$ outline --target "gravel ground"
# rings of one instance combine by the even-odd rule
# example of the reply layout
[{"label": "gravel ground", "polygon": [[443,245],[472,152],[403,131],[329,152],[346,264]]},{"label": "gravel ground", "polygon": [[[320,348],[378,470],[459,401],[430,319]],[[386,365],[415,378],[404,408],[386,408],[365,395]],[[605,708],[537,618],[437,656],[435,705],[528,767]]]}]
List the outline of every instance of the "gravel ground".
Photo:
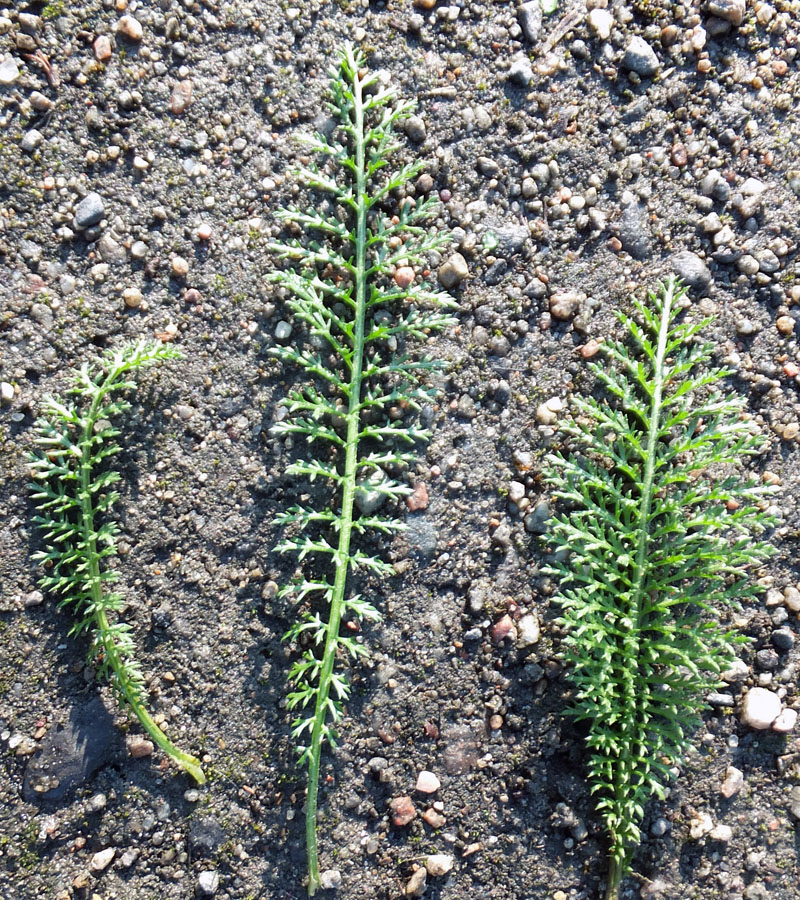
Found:
[{"label": "gravel ground", "polygon": [[[395,898],[414,888],[430,898],[569,900],[599,897],[605,874],[604,843],[582,775],[582,735],[562,714],[570,691],[559,665],[551,585],[540,573],[548,507],[537,461],[558,439],[571,393],[592,389],[584,362],[616,328],[615,310],[671,269],[688,281],[699,308],[718,317],[708,334],[771,443],[752,469],[779,485],[777,554],[760,576],[765,596],[740,615],[740,628],[754,640],[709,710],[667,801],[650,805],[626,898],[799,898],[800,743],[795,732],[762,728],[742,698],[758,686],[785,710],[799,709],[796,564],[800,360],[794,330],[800,315],[798,61],[800,2],[564,2],[548,17],[533,3],[479,2],[176,2],[0,2],[0,585],[0,741],[0,888],[14,898],[303,898],[303,774],[295,766],[283,696],[290,657],[280,640],[293,611],[274,594],[293,566],[272,552],[278,537],[270,520],[307,488],[282,474],[292,454],[268,433],[291,378],[266,353],[285,312],[264,277],[275,264],[264,245],[279,229],[272,211],[293,199],[294,134],[319,126],[325,71],[344,40],[354,40],[417,108],[401,156],[426,160],[415,193],[438,192],[455,245],[434,263],[460,303],[459,325],[427,348],[448,364],[431,417],[434,437],[412,475],[424,507],[408,515],[410,530],[384,549],[398,576],[373,589],[386,619],[366,635],[373,657],[357,671],[339,751],[324,758],[321,865],[341,872],[341,900]],[[25,466],[37,406],[43,394],[64,389],[70,368],[105,347],[143,335],[175,340],[187,358],[149,373],[125,422],[119,568],[154,707],[182,746],[206,760],[210,784],[197,790],[157,754],[142,757],[140,733],[86,669],[82,642],[67,637],[68,617],[37,591]],[[450,873],[421,875],[431,853],[454,857]],[[414,790],[420,770],[433,772],[442,784],[432,795]],[[394,824],[401,813],[407,796],[417,814],[407,825]]]}]

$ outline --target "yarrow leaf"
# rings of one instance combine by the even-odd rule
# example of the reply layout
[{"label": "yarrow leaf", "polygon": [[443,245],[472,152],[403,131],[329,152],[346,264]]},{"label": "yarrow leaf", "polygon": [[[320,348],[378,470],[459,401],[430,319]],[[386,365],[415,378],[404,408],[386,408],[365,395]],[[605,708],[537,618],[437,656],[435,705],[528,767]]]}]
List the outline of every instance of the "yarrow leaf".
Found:
[{"label": "yarrow leaf", "polygon": [[47,548],[32,555],[45,570],[39,581],[43,589],[59,597],[59,605],[70,607],[75,617],[70,636],[91,635],[89,658],[101,678],[108,681],[120,701],[131,709],[154,742],[199,783],[206,781],[199,760],[178,749],[155,722],[146,707],[143,673],[135,655],[130,626],[109,616],[120,611],[125,598],[119,593],[108,591],[105,586],[118,580],[116,572],[106,567],[108,559],[116,554],[117,525],[111,521],[99,521],[118,500],[119,494],[109,488],[120,480],[119,473],[101,467],[107,459],[122,449],[112,440],[120,432],[107,421],[130,407],[128,402],[117,395],[136,386],[129,374],[160,361],[181,357],[172,346],[142,341],[107,351],[99,367],[84,364],[76,374],[70,394],[76,402],[47,397],[42,405],[42,413],[35,426],[37,452],[31,456],[31,494],[40,514],[34,518]]},{"label": "yarrow leaf", "polygon": [[606,398],[575,398],[573,420],[564,430],[576,452],[549,455],[545,476],[561,506],[547,538],[555,552],[548,571],[558,578],[567,671],[575,687],[574,718],[588,723],[588,779],[611,842],[607,900],[615,900],[640,838],[640,825],[650,796],[662,797],[673,766],[680,765],[708,693],[718,686],[720,673],[729,667],[743,638],[726,623],[726,610],[758,592],[752,574],[774,551],[761,537],[775,522],[767,510],[770,486],[742,477],[743,461],[761,451],[765,442],[746,413],[744,400],[721,390],[727,371],[712,367],[712,345],[695,340],[708,322],[683,319],[687,290],[672,276],[644,301],[635,300],[637,318],[618,314],[629,342],[609,342],[604,349],[611,366],[591,362],[590,368],[607,393]]},{"label": "yarrow leaf", "polygon": [[303,765],[308,765],[306,836],[310,896],[320,887],[316,825],[322,745],[336,738],[329,724],[341,720],[350,689],[345,673],[337,668],[345,655],[355,658],[368,652],[360,638],[341,636],[342,618],[375,622],[381,618],[375,606],[358,595],[347,597],[353,575],[387,577],[395,570],[378,557],[351,547],[352,535],[367,532],[391,534],[405,527],[395,516],[375,514],[379,506],[405,497],[411,489],[397,478],[413,459],[411,448],[429,435],[410,419],[431,393],[419,381],[436,366],[426,358],[412,358],[404,347],[414,339],[425,339],[451,324],[454,301],[425,280],[429,253],[442,246],[448,237],[422,225],[435,209],[435,199],[403,200],[397,215],[389,212],[394,191],[404,188],[422,169],[419,160],[391,171],[389,155],[401,146],[392,129],[415,109],[412,102],[398,100],[392,87],[377,87],[377,76],[365,69],[365,57],[348,44],[331,70],[327,106],[337,124],[333,134],[302,137],[304,148],[322,154],[320,166],[307,162],[296,172],[300,182],[322,196],[312,208],[293,206],[276,213],[292,229],[293,237],[270,245],[275,256],[294,265],[271,274],[271,281],[282,289],[300,332],[304,330],[314,351],[284,343],[269,350],[276,359],[299,366],[316,382],[289,393],[273,434],[315,445],[320,458],[296,460],[287,467],[287,474],[320,481],[331,496],[323,510],[294,506],[275,520],[289,532],[277,549],[327,567],[328,576],[301,576],[280,592],[300,603],[308,598],[322,603],[313,613],[304,611],[285,636],[301,649],[302,659],[291,667],[287,707],[301,713],[291,725]]}]

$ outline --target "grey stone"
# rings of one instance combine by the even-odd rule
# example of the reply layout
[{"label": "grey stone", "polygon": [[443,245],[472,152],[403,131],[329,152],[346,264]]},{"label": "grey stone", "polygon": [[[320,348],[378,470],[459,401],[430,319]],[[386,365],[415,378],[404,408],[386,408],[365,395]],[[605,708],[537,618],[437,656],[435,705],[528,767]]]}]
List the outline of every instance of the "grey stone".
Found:
[{"label": "grey stone", "polygon": [[525,225],[513,223],[509,223],[493,229],[492,229],[497,241],[496,255],[502,256],[507,258],[521,251],[529,237],[529,230]]},{"label": "grey stone", "polygon": [[103,261],[116,266],[124,265],[127,261],[127,256],[125,248],[108,234],[106,234],[99,240],[97,245],[99,254]]},{"label": "grey stone", "polygon": [[625,251],[629,253],[633,258],[638,260],[646,258],[650,251],[650,232],[646,208],[638,202],[634,202],[623,207],[619,230],[619,238]]},{"label": "grey stone", "polygon": [[0,85],[9,85],[16,81],[20,74],[20,70],[16,61],[13,57],[8,56],[0,61]]},{"label": "grey stone", "polygon": [[419,116],[414,115],[409,117],[405,122],[404,129],[407,136],[412,142],[420,144],[425,141],[427,134],[424,120]]},{"label": "grey stone", "polygon": [[547,531],[549,518],[551,517],[551,512],[549,504],[545,501],[540,501],[535,507],[525,518],[524,523],[526,531],[535,534],[545,534]]},{"label": "grey stone", "polygon": [[774,252],[768,249],[764,249],[756,253],[756,258],[758,262],[760,271],[766,274],[773,274],[780,269],[780,261]]},{"label": "grey stone", "polygon": [[704,261],[696,254],[690,251],[681,251],[672,258],[672,266],[674,271],[683,282],[691,287],[701,291],[707,290],[711,285],[713,280],[710,270]]},{"label": "grey stone", "polygon": [[520,5],[517,11],[517,15],[520,26],[527,40],[532,43],[536,43],[540,36],[542,24],[542,9],[540,0],[529,0]]},{"label": "grey stone", "polygon": [[795,640],[792,630],[788,628],[781,628],[774,630],[771,636],[771,641],[776,650],[782,653],[788,652],[794,646]]},{"label": "grey stone", "polygon": [[438,268],[438,280],[443,287],[448,290],[456,286],[467,277],[469,271],[465,258],[459,253],[454,253]]},{"label": "grey stone", "polygon": [[105,214],[105,208],[103,198],[95,192],[89,192],[78,204],[75,211],[75,221],[78,227],[84,229],[97,224],[102,220]]},{"label": "grey stone", "polygon": [[523,87],[527,87],[533,79],[533,72],[529,60],[524,56],[518,56],[512,63],[509,69],[508,78],[513,84]]},{"label": "grey stone", "polygon": [[650,77],[656,74],[660,67],[660,63],[654,50],[641,36],[634,36],[629,43],[622,61],[624,67],[644,77]]},{"label": "grey stone", "polygon": [[42,143],[44,139],[44,135],[37,129],[30,129],[23,137],[20,146],[23,151],[30,153],[37,149]]},{"label": "grey stone", "polygon": [[210,817],[205,817],[192,822],[189,832],[188,841],[191,854],[196,858],[211,856],[217,853],[225,841],[226,837],[224,830],[216,820]]},{"label": "grey stone", "polygon": [[23,798],[28,802],[39,800],[62,800],[78,787],[88,782],[99,769],[113,760],[118,754],[121,744],[111,716],[100,699],[94,698],[70,711],[67,722],[50,729],[42,740],[39,751],[32,757],[26,769],[23,784]]},{"label": "grey stone", "polygon": [[428,563],[436,551],[438,540],[438,534],[434,525],[422,512],[408,517],[406,521],[407,529],[404,534],[411,554],[422,564]]},{"label": "grey stone", "polygon": [[746,12],[746,0],[708,0],[705,6],[705,10],[712,15],[724,20],[735,26],[741,25]]}]

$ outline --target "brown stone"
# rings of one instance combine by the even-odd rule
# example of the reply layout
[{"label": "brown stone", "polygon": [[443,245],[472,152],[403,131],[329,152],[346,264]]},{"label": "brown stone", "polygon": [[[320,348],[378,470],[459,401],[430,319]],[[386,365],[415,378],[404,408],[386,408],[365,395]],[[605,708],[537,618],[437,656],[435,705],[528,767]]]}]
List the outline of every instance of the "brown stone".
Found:
[{"label": "brown stone", "polygon": [[417,816],[417,812],[411,799],[409,796],[403,796],[393,799],[390,803],[390,807],[394,825],[400,827],[407,825]]},{"label": "brown stone", "polygon": [[406,499],[406,504],[409,510],[413,512],[426,509],[429,503],[429,496],[425,483],[421,482],[415,486],[413,491]]}]

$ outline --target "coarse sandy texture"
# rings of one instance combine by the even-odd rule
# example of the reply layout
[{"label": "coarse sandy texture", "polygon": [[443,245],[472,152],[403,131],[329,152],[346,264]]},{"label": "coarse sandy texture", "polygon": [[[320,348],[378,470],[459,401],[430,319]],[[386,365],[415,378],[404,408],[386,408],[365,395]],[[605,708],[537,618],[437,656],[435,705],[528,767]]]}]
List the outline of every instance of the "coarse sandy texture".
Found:
[{"label": "coarse sandy texture", "polygon": [[[800,183],[796,4],[715,0],[710,9],[650,0],[612,5],[563,3],[550,18],[509,3],[329,3],[223,2],[56,2],[0,4],[0,549],[0,739],[0,893],[15,898],[303,898],[303,773],[296,768],[283,701],[290,654],[280,640],[294,612],[274,594],[294,565],[271,552],[279,537],[270,520],[309,489],[282,474],[293,453],[268,433],[289,382],[296,377],[265,354],[287,312],[264,278],[275,264],[264,245],[280,229],[271,212],[294,198],[295,133],[324,126],[325,71],[344,40],[354,39],[400,91],[420,103],[400,156],[427,160],[415,193],[438,192],[459,259],[448,263],[461,324],[426,348],[448,364],[428,416],[435,433],[411,478],[428,490],[428,506],[408,515],[410,530],[382,550],[399,574],[371,590],[386,619],[364,633],[372,658],[355,671],[340,749],[325,758],[320,830],[323,867],[341,872],[341,900],[397,898],[427,854],[453,854],[452,872],[428,877],[426,898],[493,900],[600,897],[605,874],[604,842],[582,777],[582,734],[563,714],[570,686],[559,666],[551,584],[540,574],[548,498],[536,475],[543,452],[557,446],[570,394],[593,389],[582,358],[617,328],[614,311],[673,267],[692,284],[695,303],[718,318],[708,333],[771,444],[751,469],[780,483],[777,553],[762,577],[766,597],[737,617],[753,644],[741,653],[746,665],[714,701],[666,803],[651,803],[625,898],[798,898],[798,738],[741,724],[738,709],[747,687],[761,685],[797,707],[798,361],[794,336]],[[132,758],[124,737],[140,735],[84,667],[82,640],[65,637],[70,619],[36,591],[26,460],[39,398],[65,388],[69,368],[109,345],[143,335],[175,340],[187,359],[149,372],[123,425],[120,574],[155,710],[181,746],[206,758],[210,784],[199,790],[157,756]],[[409,825],[394,826],[389,801],[409,794],[418,814]],[[743,772],[743,788],[729,800],[719,790],[730,765]],[[442,780],[433,796],[413,790],[422,769]],[[37,748],[56,744],[56,763],[38,758]]]}]

